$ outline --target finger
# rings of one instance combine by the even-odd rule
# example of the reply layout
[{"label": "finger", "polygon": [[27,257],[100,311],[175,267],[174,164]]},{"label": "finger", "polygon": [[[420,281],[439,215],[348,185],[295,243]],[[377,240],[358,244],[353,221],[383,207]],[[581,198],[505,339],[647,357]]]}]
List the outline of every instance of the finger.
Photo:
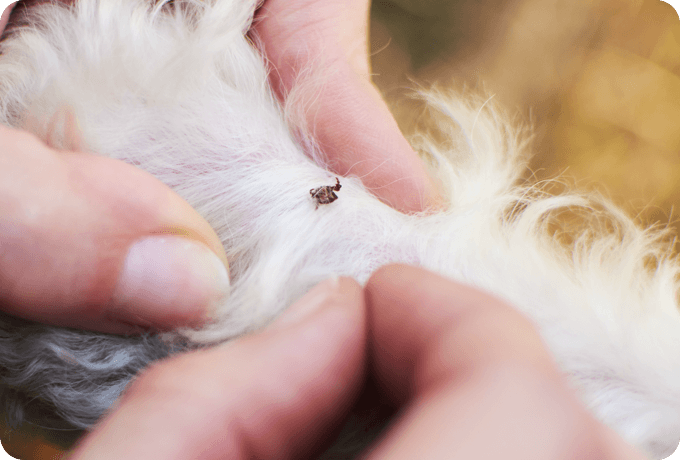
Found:
[{"label": "finger", "polygon": [[425,170],[422,162],[401,133],[397,124],[377,90],[367,79],[360,78],[342,63],[328,79],[317,98],[316,106],[308,111],[308,123],[314,123],[314,130],[321,148],[328,158],[333,171],[340,175],[356,175],[361,179],[366,188],[387,204],[402,212],[408,213],[417,212],[440,206],[440,201],[435,186]]},{"label": "finger", "polygon": [[537,332],[530,322],[513,309],[491,296],[416,268],[397,265],[381,269],[367,282],[366,303],[371,332],[369,338],[369,355],[379,381],[397,403],[404,406],[401,417],[369,458],[444,458],[565,459],[643,459],[618,438],[605,436],[605,429],[588,414],[563,382]]},{"label": "finger", "polygon": [[254,30],[273,69],[270,75],[276,92],[282,99],[295,88],[295,106],[304,107],[305,123],[324,153],[331,168],[340,175],[356,175],[381,200],[403,212],[416,212],[439,205],[441,200],[421,161],[405,139],[376,88],[370,83],[367,37],[368,0],[318,2],[314,0],[299,0],[295,2],[270,0],[260,9]]},{"label": "finger", "polygon": [[130,332],[131,324],[157,328],[198,324],[228,291],[225,251],[213,230],[186,202],[152,176],[134,167],[115,160],[82,153],[57,152],[48,148],[34,137],[26,133],[2,127],[0,131],[0,309],[16,316],[57,325],[78,327],[110,332]]},{"label": "finger", "polygon": [[13,2],[5,8],[1,16],[0,17],[0,35],[1,35],[5,28],[8,22],[9,18],[10,15],[16,3],[17,2]]},{"label": "finger", "polygon": [[[386,348],[376,347],[372,351],[378,376],[387,384],[398,383],[392,389],[392,397],[395,403],[401,403],[443,378],[499,362],[526,363],[549,372],[554,371],[554,367],[542,341],[530,321],[499,300],[483,292],[454,282],[421,269],[404,265],[393,265],[378,270],[369,280],[366,286],[367,303],[371,320],[373,343],[390,345]],[[422,358],[438,353],[444,347],[456,351],[440,360],[427,361]],[[400,385],[416,376],[415,387]]]},{"label": "finger", "polygon": [[116,409],[74,452],[72,459],[142,459],[155,458],[184,460],[189,458],[214,459],[248,459],[259,458],[300,459],[314,453],[321,445],[318,440],[341,419],[356,393],[362,379],[365,333],[363,297],[361,287],[351,279],[334,279],[317,286],[265,331],[210,350],[183,355],[152,368],[133,384]]}]

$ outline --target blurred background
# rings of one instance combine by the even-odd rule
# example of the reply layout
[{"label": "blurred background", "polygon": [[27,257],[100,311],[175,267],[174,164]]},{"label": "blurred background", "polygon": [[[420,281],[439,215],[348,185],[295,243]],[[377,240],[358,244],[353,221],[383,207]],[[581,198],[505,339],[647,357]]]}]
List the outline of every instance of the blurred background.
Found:
[{"label": "blurred background", "polygon": [[533,148],[535,156],[530,166],[537,180],[563,175],[582,188],[598,190],[645,223],[670,221],[677,232],[678,224],[674,204],[680,201],[680,22],[674,8],[659,0],[374,0],[372,9],[371,44],[374,81],[394,107],[398,122],[407,130],[414,112],[403,108],[405,97],[419,86],[427,88],[431,84],[469,89],[487,94],[521,121],[534,126]]},{"label": "blurred background", "polygon": [[[493,94],[497,102],[535,129],[534,158],[530,166],[538,180],[564,175],[583,188],[597,190],[609,197],[645,223],[671,223],[677,232],[679,224],[674,205],[680,202],[680,24],[674,8],[658,0],[374,0],[372,5],[371,46],[374,81],[391,104],[402,127],[407,130],[414,114],[406,98],[418,88],[435,84]],[[8,452],[25,460],[60,459],[59,433],[42,433],[34,428],[12,433],[0,424],[3,445]]]}]

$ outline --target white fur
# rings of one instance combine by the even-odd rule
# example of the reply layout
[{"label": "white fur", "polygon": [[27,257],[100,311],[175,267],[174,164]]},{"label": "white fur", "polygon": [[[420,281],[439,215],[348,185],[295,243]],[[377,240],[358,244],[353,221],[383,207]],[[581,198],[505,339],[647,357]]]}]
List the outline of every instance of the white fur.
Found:
[{"label": "white fur", "polygon": [[[449,144],[441,146],[423,135],[416,143],[435,163],[450,205],[446,211],[432,215],[405,216],[380,202],[354,177],[341,177],[342,189],[336,202],[316,208],[308,190],[333,183],[335,176],[307,156],[296,141],[268,85],[266,65],[243,34],[251,20],[255,2],[235,0],[182,1],[171,15],[166,4],[152,7],[144,0],[80,0],[73,11],[54,5],[35,10],[40,26],[17,33],[3,45],[0,61],[0,122],[28,129],[47,139],[49,122],[66,106],[76,113],[87,149],[140,166],[171,186],[209,221],[224,243],[230,263],[232,291],[213,323],[199,330],[177,331],[197,343],[216,343],[262,327],[316,283],[332,275],[352,276],[363,283],[376,268],[393,261],[419,265],[490,292],[511,303],[535,321],[555,358],[585,402],[600,419],[656,459],[671,454],[680,440],[680,315],[677,302],[679,266],[660,232],[642,229],[606,200],[574,194],[548,195],[537,185],[516,185],[526,165],[523,141],[497,110],[472,98],[433,92],[427,97]],[[562,214],[577,217],[578,229],[573,231],[560,221]]]}]

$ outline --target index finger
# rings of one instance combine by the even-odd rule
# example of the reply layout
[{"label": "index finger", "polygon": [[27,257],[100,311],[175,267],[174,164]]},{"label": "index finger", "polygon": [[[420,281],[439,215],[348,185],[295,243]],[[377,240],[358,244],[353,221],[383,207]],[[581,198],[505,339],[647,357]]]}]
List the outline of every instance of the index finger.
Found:
[{"label": "index finger", "polygon": [[367,189],[385,203],[404,213],[420,212],[442,206],[442,200],[422,161],[404,137],[376,87],[371,84],[366,38],[368,29],[369,0],[338,0],[322,2],[313,0],[283,1],[268,0],[258,11],[258,18],[251,31],[271,67],[270,79],[274,90],[290,109],[303,110],[304,114],[297,121],[303,131],[309,131],[324,153],[326,166],[338,175],[357,175]]}]

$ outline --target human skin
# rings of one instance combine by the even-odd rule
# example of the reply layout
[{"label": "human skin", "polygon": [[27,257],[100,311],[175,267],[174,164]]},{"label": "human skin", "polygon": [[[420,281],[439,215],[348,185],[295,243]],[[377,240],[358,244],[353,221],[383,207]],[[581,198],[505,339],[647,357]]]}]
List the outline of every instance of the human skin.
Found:
[{"label": "human skin", "polygon": [[582,460],[641,460],[645,458],[593,418],[583,407],[562,379],[533,325],[517,311],[493,297],[418,268],[394,264],[376,271],[364,288],[348,278],[329,279],[312,290],[266,330],[211,349],[194,352],[155,365],[136,380],[108,418],[72,453],[71,460],[156,458],[247,459],[259,458],[296,459],[312,458],[327,442],[362,388],[366,367],[381,391],[398,410],[399,416],[366,457],[370,459],[427,459]]},{"label": "human skin", "polygon": [[[303,101],[306,122],[315,136],[333,171],[341,175],[351,174],[360,177],[365,186],[382,201],[403,212],[410,213],[441,207],[441,200],[421,161],[404,138],[377,89],[371,82],[370,63],[368,53],[368,19],[370,0],[267,0],[257,11],[251,33],[260,45],[270,65],[272,85],[279,98],[285,101],[289,92],[302,81],[302,87],[297,89],[296,97]],[[304,79],[312,79],[311,85]]]},{"label": "human skin", "polygon": [[228,287],[226,260],[221,243],[210,226],[182,199],[152,176],[139,169],[121,162],[81,152],[57,151],[48,147],[31,134],[2,126],[0,133],[0,309],[13,315],[50,324],[121,333],[134,331],[137,326],[164,329],[181,324],[199,324],[208,308],[224,296]]},{"label": "human skin", "polygon": [[7,24],[9,17],[14,6],[14,2],[5,8],[5,9],[0,17],[0,32],[4,31],[5,28]]},{"label": "human skin", "polygon": [[[133,333],[143,329],[168,329],[184,325],[199,325],[211,314],[212,308],[229,292],[228,263],[220,240],[207,222],[179,196],[148,173],[119,161],[81,151],[76,120],[67,114],[66,123],[69,148],[61,150],[51,147],[27,132],[0,126],[0,310],[24,318],[54,325],[117,333]],[[6,24],[11,6],[3,12],[2,23]]]},{"label": "human skin", "polygon": [[[604,459],[630,460],[643,458],[584,410],[558,374],[533,326],[513,309],[487,295],[412,267],[392,266],[378,270],[363,289],[351,279],[335,279],[316,287],[266,330],[212,349],[185,354],[151,366],[135,381],[107,418],[85,439],[70,457],[75,459],[162,458],[303,458],[322,448],[332,428],[339,425],[363,384],[365,363],[402,415],[368,458],[405,458]],[[151,176],[123,163],[81,152],[53,150],[28,133],[0,127],[0,236],[5,244],[0,252],[0,308],[7,312],[46,323],[114,332],[130,332],[137,325],[158,329],[199,322],[224,290],[214,285],[175,286],[178,279],[217,279],[211,256],[226,265],[220,242],[207,224],[184,201]],[[271,0],[262,8],[256,29],[279,79],[272,82],[283,99],[300,68],[290,61],[308,40],[326,44],[311,54],[335,50],[325,57],[335,92],[322,92],[312,118],[322,147],[339,174],[351,169],[384,201],[403,211],[420,211],[438,202],[433,186],[370,83],[365,46],[366,1],[346,2],[358,10],[346,8],[339,2],[290,2],[291,12],[281,10],[283,2]],[[131,246],[157,237],[177,243],[176,260],[165,260],[177,272],[161,281],[179,294],[158,306],[147,302],[142,310],[130,310],[140,299],[116,295]],[[200,301],[188,304],[181,292],[197,295]],[[333,21],[348,28],[331,28]]]},{"label": "human skin", "polygon": [[[210,316],[212,308],[228,291],[227,272],[216,265],[228,266],[220,240],[205,221],[169,188],[142,171],[117,161],[80,151],[75,120],[70,122],[74,132],[70,150],[59,151],[22,132],[6,128],[1,128],[0,181],[0,240],[4,249],[0,253],[0,310],[44,323],[110,332],[133,332],[141,328],[163,329],[200,323]],[[258,12],[255,27],[270,63],[281,62],[272,73],[273,85],[282,95],[291,84],[298,69],[287,64],[288,52],[299,52],[304,43],[322,41],[326,44],[310,51],[328,57],[321,72],[332,75],[331,83],[341,90],[344,100],[324,89],[314,109],[313,127],[329,160],[339,172],[357,174],[381,199],[404,211],[421,211],[437,200],[420,161],[404,139],[369,78],[366,36],[368,1],[346,5],[342,2],[292,2],[288,11],[281,2],[269,1]],[[339,13],[341,27],[327,29]],[[1,20],[7,21],[9,7]],[[154,267],[166,267],[162,274]],[[36,211],[30,217],[24,210]]]}]

